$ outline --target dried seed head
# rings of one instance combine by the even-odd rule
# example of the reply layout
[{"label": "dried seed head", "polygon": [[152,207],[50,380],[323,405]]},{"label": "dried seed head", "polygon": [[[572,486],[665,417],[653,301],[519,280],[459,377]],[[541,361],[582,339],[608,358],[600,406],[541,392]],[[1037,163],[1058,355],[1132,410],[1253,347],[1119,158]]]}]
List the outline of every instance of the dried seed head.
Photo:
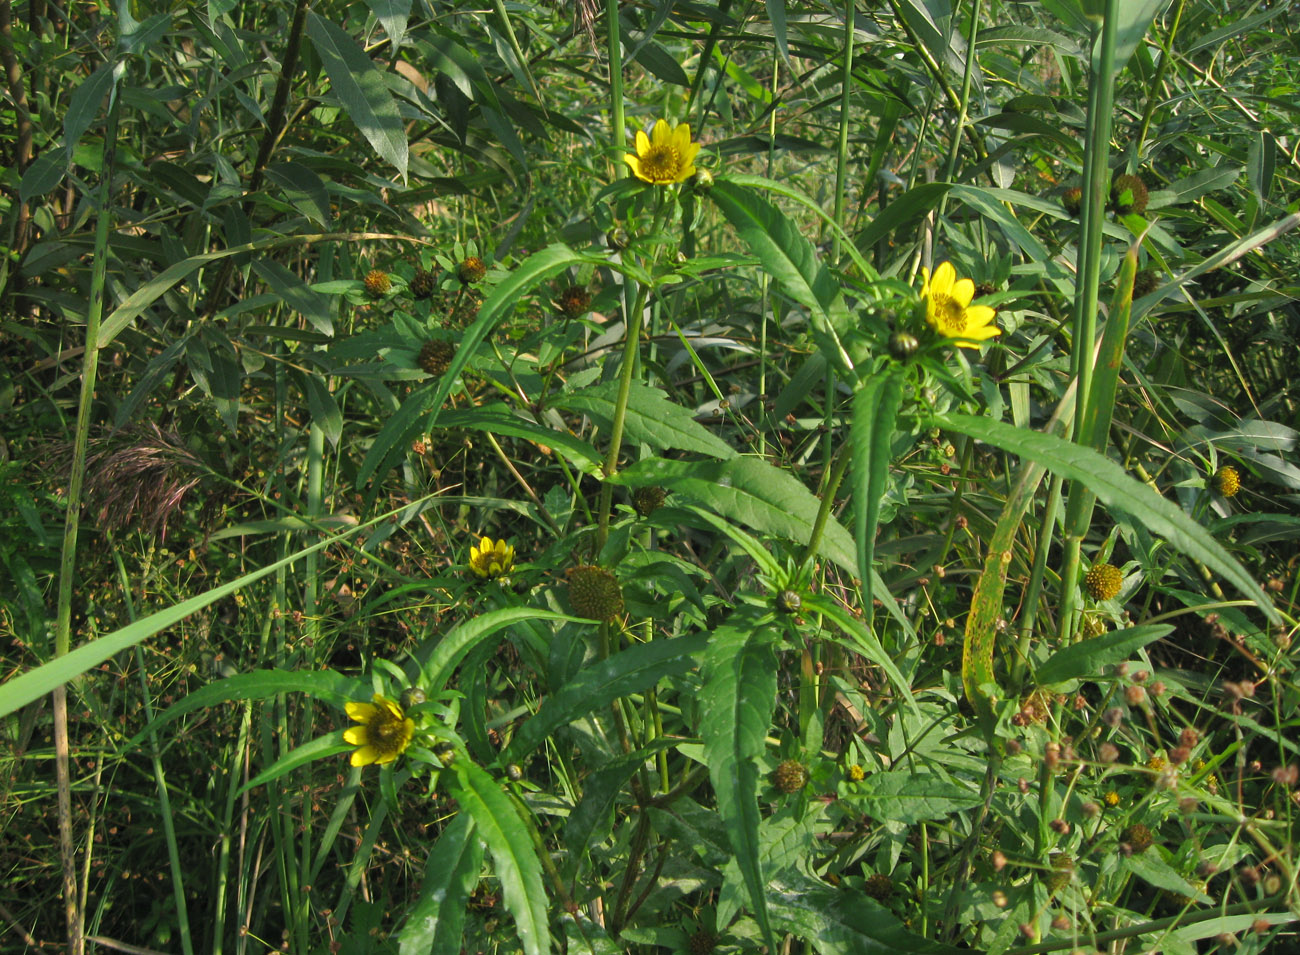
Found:
[{"label": "dried seed head", "polygon": [[610,620],[623,612],[624,604],[620,586],[615,575],[607,569],[589,565],[570,568],[566,573],[569,585],[569,601],[575,612],[580,616],[595,620]]},{"label": "dried seed head", "polygon": [[424,341],[416,361],[420,368],[428,374],[434,376],[439,376],[446,372],[455,354],[455,348],[450,342],[438,339]]},{"label": "dried seed head", "polygon": [[1148,200],[1148,189],[1141,178],[1127,173],[1114,178],[1111,191],[1112,206],[1119,215],[1141,215],[1146,211]]},{"label": "dried seed head", "polygon": [[773,784],[778,791],[784,794],[791,794],[803,789],[808,780],[808,771],[801,763],[793,759],[788,759],[779,764],[773,773]]},{"label": "dried seed head", "polygon": [[457,267],[457,276],[461,283],[465,285],[475,284],[483,279],[486,274],[486,266],[479,256],[470,256],[463,260]]},{"label": "dried seed head", "polygon": [[363,283],[366,291],[372,298],[379,298],[391,289],[391,281],[387,273],[377,268],[368,272],[364,278]]}]

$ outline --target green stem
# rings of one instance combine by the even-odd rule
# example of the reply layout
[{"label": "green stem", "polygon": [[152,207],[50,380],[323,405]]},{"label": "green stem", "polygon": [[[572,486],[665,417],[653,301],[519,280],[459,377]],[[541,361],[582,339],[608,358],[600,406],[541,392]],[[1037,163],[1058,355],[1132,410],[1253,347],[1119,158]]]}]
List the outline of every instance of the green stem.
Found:
[{"label": "green stem", "polygon": [[[69,479],[56,608],[55,658],[66,655],[70,651],[72,590],[75,575],[78,532],[88,441],[96,385],[99,350],[97,343],[104,309],[109,233],[111,226],[111,194],[120,104],[116,81],[110,92],[99,193],[93,263],[82,366],[82,378]],[[67,725],[66,690],[62,685],[53,695],[59,826],[69,953],[79,955],[84,952],[84,907],[76,886]]]},{"label": "green stem", "polygon": [[609,62],[610,92],[610,105],[612,144],[611,160],[615,163],[616,175],[623,175],[617,158],[626,146],[621,38],[618,0],[606,0],[607,54]]},{"label": "green stem", "polygon": [[[1094,344],[1096,336],[1105,202],[1108,191],[1110,140],[1113,104],[1115,54],[1119,0],[1106,0],[1099,59],[1094,65],[1089,108],[1089,123],[1084,166],[1085,195],[1082,211],[1082,234],[1072,336],[1072,370],[1077,387],[1077,406],[1072,435],[1075,443],[1083,442],[1085,423],[1088,419],[1095,358]],[[1058,635],[1063,642],[1072,638],[1077,598],[1077,583],[1082,538],[1087,528],[1067,527],[1065,531]],[[1087,493],[1086,488],[1072,486],[1069,494]]]},{"label": "green stem", "polygon": [[833,237],[833,259],[838,262],[840,254],[841,242],[840,235],[844,228],[844,215],[847,169],[850,95],[852,88],[852,77],[855,30],[855,2],[849,2],[845,8],[843,68],[842,72],[834,205],[833,217],[838,228]]},{"label": "green stem", "polygon": [[812,531],[801,562],[802,566],[807,567],[818,551],[840,485],[853,456],[850,446],[846,445],[839,451],[839,459],[835,463],[822,490],[822,497]]}]

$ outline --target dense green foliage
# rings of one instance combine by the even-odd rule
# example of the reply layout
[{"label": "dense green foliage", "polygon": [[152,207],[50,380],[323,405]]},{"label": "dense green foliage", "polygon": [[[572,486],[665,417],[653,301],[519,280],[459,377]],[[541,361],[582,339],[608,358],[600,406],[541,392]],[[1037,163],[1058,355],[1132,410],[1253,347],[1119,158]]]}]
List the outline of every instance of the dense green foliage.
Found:
[{"label": "dense green foliage", "polygon": [[8,251],[0,265],[0,948],[207,952],[820,952],[1251,952],[1297,944],[1300,697],[1294,643],[1300,610],[1300,192],[1300,18],[1292,2],[897,0],[855,8],[804,3],[475,4],[436,0],[68,4],[0,0],[0,234]]}]

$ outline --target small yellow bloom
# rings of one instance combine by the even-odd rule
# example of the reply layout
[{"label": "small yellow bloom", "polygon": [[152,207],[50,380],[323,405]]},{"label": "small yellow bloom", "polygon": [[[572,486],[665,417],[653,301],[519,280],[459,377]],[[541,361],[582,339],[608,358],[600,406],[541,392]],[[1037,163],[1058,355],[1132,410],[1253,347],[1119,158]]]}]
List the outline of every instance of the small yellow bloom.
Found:
[{"label": "small yellow bloom", "polygon": [[1235,468],[1229,465],[1225,465],[1217,470],[1212,477],[1212,485],[1223,497],[1231,497],[1236,495],[1241,487],[1240,475]]},{"label": "small yellow bloom", "polygon": [[848,776],[851,781],[862,781],[865,777],[865,772],[863,767],[858,764],[853,764],[848,769]]},{"label": "small yellow bloom", "polygon": [[351,756],[351,766],[365,766],[373,763],[384,764],[393,762],[410,744],[414,731],[414,721],[406,717],[402,708],[395,702],[375,693],[372,703],[346,702],[345,709],[348,717],[361,725],[348,728],[344,733],[345,741],[358,747]]},{"label": "small yellow bloom", "polygon": [[671,128],[665,119],[658,119],[649,138],[641,129],[636,132],[636,153],[625,154],[624,159],[636,177],[648,183],[659,185],[665,185],[683,182],[697,172],[692,162],[701,145],[692,141],[689,124],[681,124]]},{"label": "small yellow bloom", "polygon": [[1103,800],[1107,806],[1114,807],[1118,805],[1120,801],[1120,796],[1115,790],[1111,790],[1104,793]]},{"label": "small yellow bloom", "polygon": [[494,579],[503,576],[509,572],[513,565],[515,553],[513,546],[507,544],[504,539],[494,542],[491,538],[482,537],[478,545],[471,547],[469,565],[472,572],[479,577],[485,579]]},{"label": "small yellow bloom", "polygon": [[925,317],[928,324],[945,337],[953,339],[959,347],[978,348],[978,342],[1000,335],[1002,330],[992,324],[996,313],[991,307],[971,304],[975,290],[974,282],[968,278],[957,279],[955,268],[946,260],[936,268],[933,276],[923,268],[924,282],[921,297],[925,305]]}]

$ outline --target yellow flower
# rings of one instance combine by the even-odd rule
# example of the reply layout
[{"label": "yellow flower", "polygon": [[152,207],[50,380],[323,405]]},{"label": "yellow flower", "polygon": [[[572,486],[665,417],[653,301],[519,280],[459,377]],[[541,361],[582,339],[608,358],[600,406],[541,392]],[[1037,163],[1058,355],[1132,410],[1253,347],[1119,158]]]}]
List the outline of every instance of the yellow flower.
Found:
[{"label": "yellow flower", "polygon": [[991,307],[970,304],[975,292],[974,282],[968,278],[957,279],[955,270],[950,262],[945,261],[936,268],[933,276],[923,269],[924,282],[921,297],[925,304],[925,317],[928,324],[942,335],[955,340],[958,347],[977,348],[979,342],[1001,334],[1001,330],[992,324],[996,313]]},{"label": "yellow flower", "polygon": [[1217,470],[1212,477],[1213,488],[1225,497],[1231,497],[1236,495],[1241,487],[1240,477],[1236,469],[1228,464]]},{"label": "yellow flower", "polygon": [[641,129],[636,132],[636,154],[625,154],[624,159],[636,177],[648,183],[659,185],[665,185],[682,182],[696,173],[693,160],[701,145],[691,141],[690,126],[684,123],[671,128],[665,119],[658,119],[649,138]]},{"label": "yellow flower", "polygon": [[346,702],[345,709],[348,717],[361,725],[348,728],[344,733],[345,741],[358,747],[351,756],[351,766],[365,766],[373,763],[384,764],[393,762],[410,744],[414,730],[414,721],[407,717],[398,704],[379,694],[375,694],[371,703]]},{"label": "yellow flower", "polygon": [[495,542],[490,538],[482,537],[478,545],[471,547],[469,565],[472,572],[479,577],[485,579],[495,579],[507,574],[512,568],[516,550],[502,539]]},{"label": "yellow flower", "polygon": [[1116,791],[1111,790],[1104,793],[1103,800],[1107,806],[1114,807],[1118,805],[1121,797]]}]

